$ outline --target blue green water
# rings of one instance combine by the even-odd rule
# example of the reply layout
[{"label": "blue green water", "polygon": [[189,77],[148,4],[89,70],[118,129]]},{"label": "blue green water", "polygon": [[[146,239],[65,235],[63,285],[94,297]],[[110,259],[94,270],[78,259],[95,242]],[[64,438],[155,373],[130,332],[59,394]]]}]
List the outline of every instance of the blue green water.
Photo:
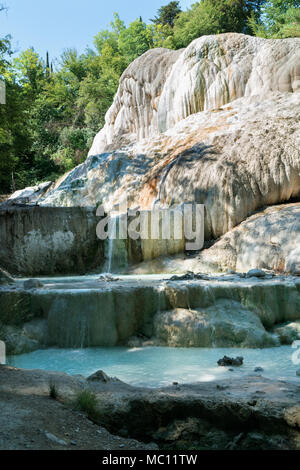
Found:
[{"label": "blue green water", "polygon": [[[268,378],[286,380],[296,380],[300,385],[300,378],[296,376],[296,370],[300,368],[292,362],[292,355],[295,351],[289,346],[283,346],[278,348],[258,349],[236,349],[176,348],[151,347],[147,348],[96,348],[72,350],[60,349],[47,349],[8,358],[8,362],[18,368],[33,369],[39,369],[65,372],[72,375],[80,374],[86,377],[100,369],[105,371],[109,376],[117,377],[123,381],[136,386],[157,387],[170,385],[175,381],[181,383],[188,383],[200,381],[210,381],[232,377],[240,377],[250,374],[254,374],[255,367],[263,367],[262,375]],[[217,361],[226,354],[231,357],[244,356],[244,365],[231,372],[227,368],[217,367]]]}]

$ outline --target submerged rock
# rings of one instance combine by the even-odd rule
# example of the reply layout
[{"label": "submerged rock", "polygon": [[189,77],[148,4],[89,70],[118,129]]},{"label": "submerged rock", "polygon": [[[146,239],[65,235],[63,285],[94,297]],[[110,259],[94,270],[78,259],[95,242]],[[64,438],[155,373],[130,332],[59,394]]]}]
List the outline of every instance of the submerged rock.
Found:
[{"label": "submerged rock", "polygon": [[224,367],[231,366],[238,367],[243,365],[244,359],[243,357],[232,358],[225,356],[223,358],[218,361],[218,365],[222,367]]},{"label": "submerged rock", "polygon": [[42,288],[43,286],[43,284],[39,281],[36,279],[31,279],[24,281],[24,287],[25,289],[29,289]]},{"label": "submerged rock", "polygon": [[101,275],[98,279],[98,281],[111,282],[115,282],[120,280],[119,278],[115,277],[110,274],[105,274]]}]

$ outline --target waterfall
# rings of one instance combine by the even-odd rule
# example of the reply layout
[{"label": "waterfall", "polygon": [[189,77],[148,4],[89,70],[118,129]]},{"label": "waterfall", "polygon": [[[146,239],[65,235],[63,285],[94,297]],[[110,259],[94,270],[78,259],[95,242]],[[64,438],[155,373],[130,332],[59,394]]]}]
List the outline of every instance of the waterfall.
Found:
[{"label": "waterfall", "polygon": [[162,308],[165,309],[165,297],[164,299],[166,284],[164,281],[163,283],[159,285],[157,289],[158,297],[158,306],[157,313],[160,314],[162,310]]},{"label": "waterfall", "polygon": [[[207,285],[205,285],[203,286],[205,294],[205,295],[208,299],[210,305],[210,300],[212,305],[216,306],[216,299],[212,289],[211,286]],[[214,348],[216,347],[216,343],[215,338],[216,340],[216,330],[215,326],[213,322],[211,322],[211,347]]]},{"label": "waterfall", "polygon": [[112,266],[112,262],[114,250],[114,246],[116,238],[117,221],[117,217],[111,217],[109,221],[109,229],[108,248],[108,252],[107,269],[107,273],[111,273]]}]

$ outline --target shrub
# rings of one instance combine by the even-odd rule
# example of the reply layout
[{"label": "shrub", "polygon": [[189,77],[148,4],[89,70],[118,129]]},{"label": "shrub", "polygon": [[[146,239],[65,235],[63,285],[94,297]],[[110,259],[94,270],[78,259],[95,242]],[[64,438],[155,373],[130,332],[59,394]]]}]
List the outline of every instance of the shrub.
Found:
[{"label": "shrub", "polygon": [[93,421],[98,421],[99,419],[99,412],[97,408],[97,398],[95,394],[91,391],[87,390],[80,391],[77,395],[75,402],[75,408],[87,414],[88,418],[92,420]]}]

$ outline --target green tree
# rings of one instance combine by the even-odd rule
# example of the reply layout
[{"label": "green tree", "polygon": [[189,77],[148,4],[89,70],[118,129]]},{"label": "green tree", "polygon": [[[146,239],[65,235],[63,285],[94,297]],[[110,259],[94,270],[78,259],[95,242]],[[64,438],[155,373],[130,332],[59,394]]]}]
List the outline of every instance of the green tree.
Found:
[{"label": "green tree", "polygon": [[154,19],[150,20],[155,24],[158,25],[169,26],[173,28],[175,20],[181,12],[180,3],[179,1],[171,1],[170,3],[166,5],[161,7],[158,11],[157,15]]},{"label": "green tree", "polygon": [[44,83],[45,77],[45,65],[39,56],[32,47],[20,53],[20,55],[16,58],[14,60],[11,67],[9,68],[12,72],[8,74],[11,78],[15,80],[22,85],[22,89],[23,95],[29,99],[33,99],[41,90]]},{"label": "green tree", "polygon": [[192,5],[192,7],[185,12],[182,12],[175,21],[174,32],[173,47],[176,48],[186,47],[192,40],[203,35],[218,34],[228,32],[250,33],[249,20],[250,17],[256,18],[259,16],[261,7],[264,1],[260,0],[253,1],[241,0],[203,0]]},{"label": "green tree", "polygon": [[260,18],[250,18],[250,26],[254,34],[261,37],[272,38],[279,38],[299,36],[300,32],[299,21],[299,16],[300,0],[267,0],[262,7]]},{"label": "green tree", "polygon": [[139,19],[137,19],[129,25],[129,27],[121,31],[118,41],[118,47],[121,54],[125,59],[128,64],[148,50],[153,47],[153,40],[151,32],[145,23]]}]

